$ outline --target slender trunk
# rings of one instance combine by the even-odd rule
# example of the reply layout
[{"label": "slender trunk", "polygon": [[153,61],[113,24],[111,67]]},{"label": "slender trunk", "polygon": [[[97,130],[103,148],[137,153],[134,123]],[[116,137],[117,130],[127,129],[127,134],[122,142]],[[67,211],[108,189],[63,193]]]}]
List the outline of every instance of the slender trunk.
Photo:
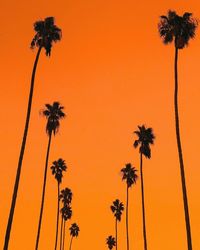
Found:
[{"label": "slender trunk", "polygon": [[4,246],[4,250],[7,250],[9,242],[11,230],[13,219],[16,202],[17,198],[18,188],[20,180],[21,169],[22,167],[23,157],[25,149],[27,136],[28,132],[29,123],[31,111],[33,94],[34,88],[34,82],[36,71],[37,66],[41,50],[42,47],[39,47],[34,64],[32,74],[30,90],[29,95],[28,105],[26,119],[23,137],[21,147],[20,153],[17,170],[14,188],[13,193],[11,206],[8,220],[6,232],[5,237]]},{"label": "slender trunk", "polygon": [[127,194],[126,209],[126,226],[127,240],[127,250],[129,250],[129,237],[128,222],[128,205],[129,199],[128,192],[129,188],[127,184]]},{"label": "slender trunk", "polygon": [[55,246],[55,250],[57,249],[57,245],[58,235],[59,219],[59,210],[60,210],[59,206],[60,202],[59,201],[60,188],[60,184],[58,181],[58,196],[57,211],[57,218],[56,231],[56,235]]},{"label": "slender trunk", "polygon": [[63,216],[61,222],[61,226],[60,239],[60,250],[62,250],[62,243],[63,229]]},{"label": "slender trunk", "polygon": [[64,219],[64,226],[63,233],[63,237],[62,250],[64,250],[65,240],[65,231],[66,221]]},{"label": "slender trunk", "polygon": [[48,146],[47,149],[46,160],[44,173],[43,188],[42,197],[40,213],[38,228],[36,243],[35,250],[39,250],[38,249],[40,234],[41,227],[42,221],[43,212],[44,202],[46,186],[47,173],[48,165],[48,160],[50,151],[50,147],[51,143],[52,133],[50,133],[49,138]]},{"label": "slender trunk", "polygon": [[73,238],[73,236],[72,236],[70,241],[70,245],[69,250],[71,250]]},{"label": "slender trunk", "polygon": [[175,74],[175,81],[174,100],[175,117],[176,135],[177,143],[179,158],[180,168],[182,185],[183,199],[184,204],[185,220],[186,225],[187,237],[188,250],[192,250],[192,242],[190,225],[190,221],[188,204],[187,195],[186,182],[185,178],[184,165],[182,151],[180,134],[179,123],[178,103],[178,65],[177,67],[178,61],[178,48],[175,48],[175,62],[174,66]]},{"label": "slender trunk", "polygon": [[116,238],[116,250],[117,250],[118,246],[118,241],[117,234],[118,234],[117,231],[118,233],[117,226],[117,218],[115,222]]},{"label": "slender trunk", "polygon": [[144,246],[144,250],[147,250],[147,244],[146,229],[145,213],[145,207],[144,192],[143,176],[142,155],[142,153],[140,153],[140,169],[141,181],[141,185],[142,201],[142,208],[143,224],[143,232]]}]

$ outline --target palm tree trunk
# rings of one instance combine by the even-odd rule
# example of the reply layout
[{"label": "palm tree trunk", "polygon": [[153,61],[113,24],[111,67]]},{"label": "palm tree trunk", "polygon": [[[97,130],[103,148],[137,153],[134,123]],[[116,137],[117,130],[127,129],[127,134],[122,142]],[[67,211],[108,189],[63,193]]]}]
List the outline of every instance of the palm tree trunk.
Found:
[{"label": "palm tree trunk", "polygon": [[23,137],[18,164],[15,182],[13,193],[11,206],[8,220],[6,232],[5,237],[4,246],[4,250],[7,250],[9,242],[11,229],[12,225],[15,207],[17,198],[18,188],[20,180],[21,169],[22,167],[23,157],[25,149],[27,136],[28,132],[29,123],[31,111],[33,94],[34,86],[34,82],[36,71],[37,66],[40,54],[42,47],[39,47],[34,64],[32,74],[30,90],[29,95],[28,105],[26,119]]},{"label": "palm tree trunk", "polygon": [[[72,236],[70,241],[70,245],[69,250],[71,250],[73,238],[73,236]],[[64,249],[63,248],[63,250],[64,250]]]},{"label": "palm tree trunk", "polygon": [[186,225],[187,237],[188,250],[192,250],[192,241],[191,236],[190,221],[188,204],[187,195],[186,182],[185,177],[184,166],[182,150],[181,143],[180,135],[179,122],[178,103],[178,65],[177,67],[178,61],[178,48],[175,48],[175,62],[174,66],[175,74],[175,82],[174,99],[175,117],[176,135],[177,143],[179,158],[180,168],[182,185],[183,199],[184,204],[185,220]]},{"label": "palm tree trunk", "polygon": [[60,204],[59,199],[60,189],[60,185],[58,181],[58,197],[57,212],[57,218],[56,231],[56,235],[55,246],[55,250],[57,249],[57,244],[58,234],[59,220],[59,209],[60,211],[59,204]]},{"label": "palm tree trunk", "polygon": [[147,244],[146,229],[145,213],[145,208],[144,193],[143,175],[143,166],[142,157],[142,153],[140,153],[140,169],[141,181],[141,185],[142,201],[142,208],[143,224],[143,233],[144,245],[144,249],[147,250]]},{"label": "palm tree trunk", "polygon": [[118,246],[118,240],[117,236],[118,232],[117,227],[117,218],[115,222],[116,236],[116,250],[117,250]]},{"label": "palm tree trunk", "polygon": [[51,143],[52,133],[50,133],[49,138],[49,140],[47,150],[46,159],[44,175],[43,188],[42,197],[40,213],[38,228],[36,243],[35,250],[38,250],[38,247],[40,235],[41,226],[43,213],[44,202],[46,186],[47,171],[48,167],[48,160],[50,151],[50,147]]},{"label": "palm tree trunk", "polygon": [[63,237],[62,250],[64,250],[65,240],[65,231],[66,221],[64,219],[64,224],[63,233]]},{"label": "palm tree trunk", "polygon": [[63,216],[61,222],[61,226],[60,239],[60,250],[62,250],[62,243],[63,229]]},{"label": "palm tree trunk", "polygon": [[128,191],[129,188],[127,184],[127,195],[126,210],[126,226],[127,240],[127,250],[129,250],[129,237],[128,222],[128,204],[129,200]]}]

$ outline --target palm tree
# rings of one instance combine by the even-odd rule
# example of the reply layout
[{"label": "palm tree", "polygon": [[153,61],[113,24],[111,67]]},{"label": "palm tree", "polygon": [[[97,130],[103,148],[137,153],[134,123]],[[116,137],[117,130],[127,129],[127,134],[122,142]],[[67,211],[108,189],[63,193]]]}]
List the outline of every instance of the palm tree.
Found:
[{"label": "palm tree", "polygon": [[132,167],[131,163],[127,163],[124,168],[121,169],[122,176],[122,180],[125,180],[127,185],[127,190],[126,195],[127,193],[126,210],[126,224],[127,240],[127,250],[129,250],[129,238],[128,221],[128,213],[129,197],[129,192],[128,192],[130,187],[134,184],[136,184],[136,181],[138,177],[136,173],[138,171],[133,167]]},{"label": "palm tree", "polygon": [[61,173],[64,171],[66,171],[67,167],[64,160],[61,158],[60,158],[56,161],[54,161],[52,166],[51,167],[52,173],[55,177],[55,178],[57,181],[58,192],[58,196],[57,201],[58,199],[57,216],[56,232],[55,249],[56,250],[57,248],[58,231],[59,221],[59,213],[60,207],[59,209],[60,201],[59,203],[60,199],[60,185],[62,181],[63,174]]},{"label": "palm tree", "polygon": [[107,244],[109,249],[111,250],[115,245],[116,247],[116,242],[114,237],[110,235],[110,237],[109,235],[107,239],[106,240],[106,244]]},{"label": "palm tree", "polygon": [[46,110],[45,108],[42,113],[43,113],[47,120],[46,131],[49,138],[47,150],[45,167],[44,174],[43,186],[42,197],[40,213],[38,227],[36,243],[35,249],[37,250],[39,242],[41,225],[42,221],[43,211],[45,194],[46,186],[46,182],[47,174],[48,162],[50,149],[52,134],[53,133],[55,137],[55,135],[58,131],[60,126],[60,119],[64,118],[66,116],[65,115],[62,110],[65,108],[62,105],[61,107],[59,102],[54,102],[52,105],[48,104],[44,105],[46,106]]},{"label": "palm tree", "polygon": [[192,13],[185,12],[182,16],[177,15],[175,11],[169,10],[167,16],[160,16],[160,22],[158,26],[160,36],[161,36],[165,45],[174,41],[175,50],[174,69],[175,84],[174,95],[174,101],[175,119],[176,135],[179,158],[180,169],[182,186],[183,198],[184,208],[185,214],[185,218],[187,237],[188,250],[192,250],[192,242],[190,225],[189,208],[188,204],[185,174],[183,156],[181,143],[179,123],[178,102],[178,55],[179,49],[185,48],[188,44],[190,39],[194,38],[196,29],[198,24],[196,19],[192,18]]},{"label": "palm tree", "polygon": [[143,224],[143,231],[144,245],[144,249],[147,250],[147,243],[146,230],[145,211],[144,191],[143,174],[143,160],[142,156],[144,155],[146,157],[150,159],[151,157],[151,151],[150,144],[153,144],[154,142],[155,136],[154,136],[152,128],[145,128],[145,126],[143,124],[142,126],[138,126],[139,131],[134,131],[134,132],[138,137],[138,138],[134,143],[134,147],[136,148],[140,145],[139,149],[140,155],[140,166],[141,184],[142,202],[142,206]]},{"label": "palm tree", "polygon": [[9,241],[12,224],[15,208],[17,197],[19,184],[23,159],[26,143],[27,136],[28,132],[30,116],[31,112],[33,94],[35,77],[36,71],[41,50],[43,47],[46,51],[46,55],[50,57],[51,46],[52,48],[52,43],[57,41],[61,39],[61,29],[58,28],[54,23],[54,18],[52,17],[48,17],[43,21],[39,21],[35,22],[34,27],[36,34],[31,43],[31,48],[38,47],[38,49],[33,68],[32,72],[31,83],[30,87],[28,104],[24,132],[21,147],[19,158],[15,182],[12,199],[10,211],[7,226],[5,237],[4,246],[4,250],[7,250],[8,248]]},{"label": "palm tree", "polygon": [[70,205],[68,204],[66,204],[61,210],[63,221],[64,219],[63,234],[63,238],[61,244],[62,245],[61,249],[64,250],[65,238],[65,233],[66,221],[70,219],[71,219],[72,215],[72,209]]},{"label": "palm tree", "polygon": [[[63,242],[63,226],[64,216],[64,212],[65,212],[63,208],[66,206],[70,206],[72,199],[72,195],[73,197],[71,189],[67,188],[66,188],[62,190],[61,190],[59,198],[62,202],[63,203],[63,207],[60,212],[61,212],[61,222],[60,239],[60,250],[62,250]],[[70,214],[70,210],[69,208],[68,214]],[[69,215],[68,217],[70,217]],[[66,216],[65,217],[66,219]]]},{"label": "palm tree", "polygon": [[121,216],[124,209],[124,207],[123,203],[118,200],[120,199],[116,199],[113,203],[114,204],[110,206],[111,210],[113,213],[115,217],[115,223],[116,239],[116,250],[117,250],[118,242],[117,232],[118,232],[117,228],[117,224],[118,220],[120,223],[121,219]]},{"label": "palm tree", "polygon": [[[74,237],[78,237],[79,231],[80,231],[79,226],[75,223],[73,223],[69,229],[70,231],[71,238],[69,250],[71,250],[72,245],[72,241]],[[64,248],[62,249],[64,250]]]}]

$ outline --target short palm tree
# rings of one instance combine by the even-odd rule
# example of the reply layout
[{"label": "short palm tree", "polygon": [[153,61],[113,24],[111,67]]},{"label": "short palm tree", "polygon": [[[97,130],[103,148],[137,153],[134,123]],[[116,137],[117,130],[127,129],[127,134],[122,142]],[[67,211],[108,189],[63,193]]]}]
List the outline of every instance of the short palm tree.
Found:
[{"label": "short palm tree", "polygon": [[113,213],[115,217],[115,225],[116,237],[115,235],[116,241],[116,250],[117,250],[118,244],[118,230],[117,225],[119,221],[120,223],[121,219],[122,213],[124,209],[124,207],[123,203],[118,200],[120,199],[116,199],[113,203],[114,204],[110,206],[111,210]]},{"label": "short palm tree", "polygon": [[63,236],[61,244],[61,249],[64,250],[65,240],[65,234],[66,222],[71,219],[72,215],[72,209],[70,205],[68,204],[66,204],[61,210],[61,214],[64,222],[63,231]]},{"label": "short palm tree", "polygon": [[62,181],[63,173],[63,171],[66,171],[67,167],[65,163],[65,162],[66,161],[61,158],[60,158],[56,161],[54,161],[52,166],[51,167],[52,173],[55,177],[56,181],[57,180],[58,193],[57,202],[58,200],[57,211],[57,215],[56,232],[55,249],[56,250],[57,248],[58,231],[59,221],[59,213],[60,207],[59,209],[60,201],[60,185]]},{"label": "short palm tree", "polygon": [[[63,228],[64,214],[66,213],[64,207],[70,207],[70,206],[72,199],[73,194],[72,193],[71,189],[67,188],[66,188],[62,190],[61,190],[59,198],[62,202],[63,203],[63,207],[60,212],[61,212],[61,222],[60,239],[60,250],[62,250],[64,235]],[[68,209],[68,214],[71,219],[70,214],[70,209]],[[66,219],[66,214],[65,217]],[[65,225],[64,226],[65,228]]]},{"label": "short palm tree", "polygon": [[42,221],[43,211],[45,194],[46,186],[47,171],[48,167],[48,162],[50,150],[51,141],[52,137],[52,132],[54,135],[58,132],[60,125],[60,119],[64,118],[65,116],[64,112],[63,111],[64,107],[59,104],[61,103],[57,102],[54,102],[52,105],[48,104],[44,105],[46,106],[46,110],[45,108],[42,113],[46,118],[47,120],[46,131],[49,138],[47,150],[45,166],[44,173],[43,188],[42,193],[42,197],[40,213],[38,227],[35,250],[36,249],[37,250],[39,242],[41,225]]},{"label": "short palm tree", "polygon": [[35,22],[34,27],[36,34],[33,39],[31,43],[31,47],[34,48],[34,47],[38,47],[38,49],[33,68],[32,72],[31,83],[30,87],[28,104],[24,132],[21,147],[16,176],[14,188],[13,193],[11,206],[6,230],[4,246],[4,250],[7,250],[8,248],[9,241],[12,224],[15,208],[17,197],[22,165],[25,148],[29,125],[31,111],[32,105],[32,101],[34,89],[35,76],[39,58],[42,49],[43,47],[46,51],[46,55],[50,57],[50,54],[49,49],[51,52],[52,43],[60,40],[61,38],[61,29],[58,28],[54,23],[54,18],[52,17],[47,17],[43,21],[39,21]]},{"label": "short palm tree", "polygon": [[136,173],[138,171],[133,167],[132,167],[131,163],[127,163],[124,168],[121,169],[122,176],[122,180],[125,180],[127,185],[126,193],[127,197],[126,206],[126,224],[127,240],[127,250],[129,250],[129,235],[128,220],[128,216],[129,200],[129,188],[134,184],[136,184],[136,181],[138,177]]},{"label": "short palm tree", "polygon": [[114,237],[110,235],[110,237],[109,235],[107,239],[106,240],[106,244],[107,244],[109,249],[111,250],[115,245],[116,247],[116,242]]},{"label": "short palm tree", "polygon": [[139,145],[140,159],[140,168],[141,184],[142,202],[142,206],[143,224],[143,231],[144,245],[144,249],[147,250],[147,244],[146,229],[145,210],[144,188],[143,177],[143,155],[146,157],[150,159],[151,157],[151,151],[150,144],[153,144],[154,142],[155,136],[154,136],[152,128],[145,128],[145,126],[143,124],[142,126],[138,126],[138,129],[140,130],[133,132],[137,135],[138,139],[134,141],[134,146],[136,149]]},{"label": "short palm tree", "polygon": [[175,119],[176,135],[178,151],[181,177],[182,185],[183,199],[185,215],[185,222],[186,226],[187,238],[188,250],[192,250],[192,241],[190,225],[189,208],[188,204],[185,174],[183,156],[181,142],[180,130],[179,123],[178,100],[178,54],[179,50],[185,48],[188,44],[190,39],[194,38],[197,26],[198,25],[197,20],[192,17],[192,13],[185,12],[181,17],[174,11],[169,10],[167,16],[161,16],[160,21],[158,27],[160,35],[165,45],[174,41],[175,50],[174,69],[175,86],[174,93],[174,101]]},{"label": "short palm tree", "polygon": [[[70,231],[71,238],[69,250],[71,250],[72,245],[72,241],[74,237],[78,237],[79,231],[80,231],[79,226],[75,223],[73,223],[69,229]],[[64,248],[62,249],[64,250]]]}]

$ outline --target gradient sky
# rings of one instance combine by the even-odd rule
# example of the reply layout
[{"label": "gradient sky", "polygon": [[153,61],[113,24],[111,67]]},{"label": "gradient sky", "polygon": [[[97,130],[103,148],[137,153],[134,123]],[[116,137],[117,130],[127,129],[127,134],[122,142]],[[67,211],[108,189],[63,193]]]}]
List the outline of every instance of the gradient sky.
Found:
[{"label": "gradient sky", "polygon": [[[47,58],[43,50],[38,65],[30,124],[10,243],[10,250],[34,250],[39,215],[45,158],[48,139],[45,130],[46,121],[39,113],[46,103],[59,101],[64,105],[67,116],[61,123],[60,131],[53,140],[50,156],[50,163],[60,157],[66,160],[68,168],[63,180],[62,187],[70,187],[74,193],[73,202],[73,217],[66,227],[75,221],[80,225],[80,235],[73,243],[73,250],[106,250],[105,239],[109,234],[114,234],[114,219],[110,209],[111,202],[118,197],[124,203],[126,186],[121,180],[120,169],[130,161],[138,170],[139,164],[139,153],[132,146],[134,139],[133,131],[141,124],[152,127],[156,136],[155,144],[152,148],[152,160],[144,160],[144,171],[147,230],[149,250],[187,250],[186,237],[180,176],[174,122],[173,99],[173,71],[174,49],[172,45],[164,46],[159,38],[157,27],[159,16],[166,13],[168,9],[175,9],[179,15],[186,11],[193,13],[195,17],[200,18],[200,1],[169,1],[95,0],[56,1],[22,0],[21,1],[0,1],[1,15],[0,47],[1,61],[1,122],[0,127],[1,149],[0,220],[0,248],[2,248],[10,206],[25,118],[32,68],[36,52],[29,49],[31,40],[34,35],[33,23],[48,16],[55,16],[57,26],[62,28],[63,36],[62,41],[54,45],[51,58]],[[190,46],[180,52],[179,74],[180,84],[180,111],[181,131],[187,183],[193,241],[193,250],[200,250],[200,204],[199,185],[200,181],[199,154],[200,127],[199,100],[200,91],[199,82],[200,35],[198,30],[196,39],[190,42]],[[55,238],[57,185],[49,170],[48,175],[44,213],[39,250],[53,249]],[[140,181],[130,191],[130,249],[143,250]],[[119,249],[124,250],[126,245],[125,226],[125,213],[119,228]],[[66,238],[66,249],[68,249],[69,237],[67,233]]]}]

